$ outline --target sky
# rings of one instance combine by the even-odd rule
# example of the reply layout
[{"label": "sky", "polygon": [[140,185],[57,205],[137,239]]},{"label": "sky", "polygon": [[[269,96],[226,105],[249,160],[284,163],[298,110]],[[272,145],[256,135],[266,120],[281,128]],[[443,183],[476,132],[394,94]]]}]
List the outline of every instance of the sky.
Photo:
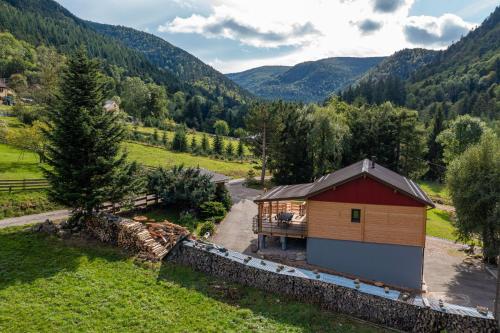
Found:
[{"label": "sky", "polygon": [[292,65],[302,62],[337,56],[353,56],[357,57],[386,56],[404,48],[422,47],[432,49],[443,49],[477,26],[500,4],[500,0],[211,0],[56,0],[80,18],[103,23],[128,26],[154,34],[187,51],[223,73],[237,72],[264,65]]}]

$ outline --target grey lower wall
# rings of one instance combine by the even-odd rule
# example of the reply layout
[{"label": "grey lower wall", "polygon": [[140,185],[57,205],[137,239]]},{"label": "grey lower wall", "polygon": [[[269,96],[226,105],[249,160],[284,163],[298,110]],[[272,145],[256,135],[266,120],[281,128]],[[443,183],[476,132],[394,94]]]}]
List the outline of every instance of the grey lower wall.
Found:
[{"label": "grey lower wall", "polygon": [[182,244],[167,256],[167,260],[190,267],[197,270],[225,280],[283,295],[291,298],[318,305],[326,310],[345,314],[386,326],[405,331],[418,332],[457,332],[461,333],[472,332],[497,332],[497,322],[491,317],[481,317],[438,311],[429,307],[412,304],[402,301],[389,299],[360,292],[353,288],[349,288],[325,282],[288,275],[250,266],[237,261],[230,256],[225,256],[211,252],[201,248]]},{"label": "grey lower wall", "polygon": [[345,273],[369,280],[380,281],[395,286],[414,289],[421,289],[422,281],[423,247],[369,243],[352,241],[336,240],[316,238],[307,238],[307,262],[311,264],[331,269],[337,272]]}]

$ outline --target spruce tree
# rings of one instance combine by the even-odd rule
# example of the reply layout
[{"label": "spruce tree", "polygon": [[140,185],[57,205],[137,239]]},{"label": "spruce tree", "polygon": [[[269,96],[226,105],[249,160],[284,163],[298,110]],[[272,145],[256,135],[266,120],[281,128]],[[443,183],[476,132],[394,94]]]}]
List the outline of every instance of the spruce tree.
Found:
[{"label": "spruce tree", "polygon": [[225,151],[226,152],[226,156],[228,157],[232,157],[234,153],[234,149],[233,145],[231,141],[230,140],[227,144]]},{"label": "spruce tree", "polygon": [[243,141],[240,139],[238,142],[237,152],[237,156],[241,158],[244,156],[244,150]]},{"label": "spruce tree", "polygon": [[193,135],[191,140],[190,147],[191,152],[196,152],[197,150],[198,145],[197,144],[196,137],[197,136]]},{"label": "spruce tree", "polygon": [[201,144],[201,149],[203,153],[208,153],[210,149],[210,148],[207,136],[206,134],[203,134]]},{"label": "spruce tree", "polygon": [[74,212],[87,217],[98,211],[100,206],[106,201],[117,202],[135,191],[140,184],[133,176],[138,166],[126,162],[126,155],[121,151],[120,144],[126,137],[126,129],[119,113],[106,111],[103,107],[103,86],[100,80],[99,66],[97,62],[88,58],[84,49],[80,48],[69,60],[68,67],[63,76],[58,97],[48,111],[49,127],[45,133],[48,139],[48,168],[44,170],[51,184],[50,195],[53,200],[64,205],[72,208]]},{"label": "spruce tree", "polygon": [[168,132],[164,131],[163,130],[162,141],[163,146],[165,146],[166,147],[168,143],[167,133]]},{"label": "spruce tree", "polygon": [[445,169],[443,165],[443,148],[441,144],[436,140],[438,136],[444,129],[444,117],[441,104],[435,112],[434,117],[432,123],[432,128],[428,139],[428,143],[429,151],[428,149],[427,159],[429,163],[429,169],[427,175],[428,178],[439,181],[443,179]]},{"label": "spruce tree", "polygon": [[153,134],[153,143],[156,143],[154,144],[158,143],[159,138],[157,129],[155,127]]},{"label": "spruce tree", "polygon": [[187,141],[186,134],[185,130],[183,126],[179,126],[176,130],[174,136],[172,144],[172,148],[174,151],[183,152],[187,151]]},{"label": "spruce tree", "polygon": [[213,153],[217,155],[222,155],[224,150],[224,146],[223,141],[221,136],[217,135],[215,135],[213,146]]}]

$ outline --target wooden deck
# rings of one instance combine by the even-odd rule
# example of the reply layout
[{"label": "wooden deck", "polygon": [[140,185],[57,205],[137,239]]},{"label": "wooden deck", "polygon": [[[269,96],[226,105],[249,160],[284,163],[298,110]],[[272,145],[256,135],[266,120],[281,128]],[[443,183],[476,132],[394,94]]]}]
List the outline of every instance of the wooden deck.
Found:
[{"label": "wooden deck", "polygon": [[[307,237],[307,218],[306,211],[307,211],[305,202],[297,201],[278,201],[273,202],[259,203],[259,211],[253,220],[253,233],[271,236],[281,236],[297,238],[303,238]],[[279,213],[293,213],[293,218],[289,221],[280,221],[278,217]]]}]

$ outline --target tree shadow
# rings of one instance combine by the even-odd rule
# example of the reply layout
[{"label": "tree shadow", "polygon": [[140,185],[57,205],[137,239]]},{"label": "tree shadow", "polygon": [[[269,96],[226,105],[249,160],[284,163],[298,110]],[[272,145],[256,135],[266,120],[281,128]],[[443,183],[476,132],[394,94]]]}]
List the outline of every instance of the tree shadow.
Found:
[{"label": "tree shadow", "polygon": [[86,258],[91,261],[97,258],[113,261],[123,260],[128,256],[124,253],[119,251],[114,248],[92,240],[78,239],[62,240],[52,235],[33,232],[28,228],[22,229],[16,227],[0,230],[0,290],[13,285],[29,283],[41,278],[50,278],[62,272],[71,272],[77,269],[82,258]]},{"label": "tree shadow", "polygon": [[250,311],[257,316],[298,328],[302,332],[386,332],[381,328],[343,315],[321,310],[319,306],[300,302],[294,299],[234,283],[198,272],[188,267],[163,260],[157,280],[168,282],[199,293],[211,299],[237,307],[243,312]]},{"label": "tree shadow", "polygon": [[452,266],[456,273],[447,285],[446,297],[448,302],[469,307],[475,307],[478,305],[488,307],[491,312],[494,307],[495,294],[496,290],[496,280],[487,272],[486,272],[482,263],[478,259],[471,261],[463,261]]}]

